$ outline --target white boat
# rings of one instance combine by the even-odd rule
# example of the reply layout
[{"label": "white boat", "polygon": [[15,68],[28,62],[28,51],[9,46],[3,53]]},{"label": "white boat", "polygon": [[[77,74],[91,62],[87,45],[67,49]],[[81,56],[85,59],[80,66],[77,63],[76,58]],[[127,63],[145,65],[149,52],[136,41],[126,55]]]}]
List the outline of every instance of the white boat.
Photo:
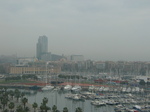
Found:
[{"label": "white boat", "polygon": [[105,87],[103,90],[103,91],[108,92],[109,91],[109,87]]},{"label": "white boat", "polygon": [[140,88],[139,87],[135,87],[135,91],[138,92],[140,91]]},{"label": "white boat", "polygon": [[82,100],[80,95],[78,94],[74,94],[76,95],[73,95],[72,99],[75,100]]},{"label": "white boat", "polygon": [[69,94],[65,95],[65,98],[72,99],[73,98],[73,94]]},{"label": "white boat", "polygon": [[72,88],[72,86],[70,85],[66,85],[64,88],[64,90],[71,90]]},{"label": "white boat", "polygon": [[135,91],[136,93],[136,88],[135,87],[133,88],[132,89],[133,94]]},{"label": "white boat", "polygon": [[75,85],[71,90],[76,92],[81,90],[82,89],[81,86],[77,85]]},{"label": "white boat", "polygon": [[128,88],[123,87],[122,90],[122,92],[126,92],[126,89]]},{"label": "white boat", "polygon": [[94,85],[90,85],[92,86],[89,86],[88,90],[90,91],[94,91],[95,90],[95,86]]},{"label": "white boat", "polygon": [[100,93],[101,92],[105,89],[104,88],[103,86],[99,88]]},{"label": "white boat", "polygon": [[132,89],[129,87],[128,87],[126,91],[129,93],[130,93]]},{"label": "white boat", "polygon": [[106,103],[102,101],[96,100],[95,101],[91,101],[91,105],[92,104],[96,106],[102,106],[106,105]]},{"label": "white boat", "polygon": [[141,87],[140,92],[143,93],[144,91],[143,87],[142,89]]},{"label": "white boat", "polygon": [[109,105],[115,105],[119,103],[113,100],[111,100],[107,99],[109,100],[104,100],[102,101]]},{"label": "white boat", "polygon": [[56,87],[52,90],[54,91],[58,91],[62,88],[59,87]]},{"label": "white boat", "polygon": [[142,109],[141,106],[137,105],[135,105],[134,104],[133,109],[136,109],[141,110]]},{"label": "white boat", "polygon": [[46,85],[46,86],[41,89],[43,91],[52,90],[54,87],[55,86],[47,85],[48,80],[47,82],[48,79],[47,70],[48,61],[46,64],[46,83],[45,81]]},{"label": "white boat", "polygon": [[48,85],[47,85],[41,89],[44,91],[51,90],[55,87],[54,86]]}]

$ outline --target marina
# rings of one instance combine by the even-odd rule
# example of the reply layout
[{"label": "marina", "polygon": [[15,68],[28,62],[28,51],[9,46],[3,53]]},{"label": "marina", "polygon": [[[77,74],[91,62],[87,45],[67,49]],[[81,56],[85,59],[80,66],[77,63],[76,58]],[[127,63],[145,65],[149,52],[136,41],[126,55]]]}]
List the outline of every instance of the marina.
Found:
[{"label": "marina", "polygon": [[37,102],[40,105],[41,102],[43,97],[47,97],[49,101],[48,104],[51,108],[54,105],[56,105],[61,112],[63,109],[63,107],[67,107],[71,112],[75,111],[75,108],[80,107],[83,111],[84,112],[149,112],[150,110],[150,97],[149,92],[147,92],[144,88],[140,88],[136,87],[132,88],[131,91],[129,91],[130,89],[123,87],[119,87],[111,89],[110,87],[95,87],[95,88],[91,90],[91,86],[89,86],[89,87],[85,92],[85,89],[83,90],[78,91],[66,90],[59,87],[53,89],[49,91],[39,91],[35,94],[31,95],[28,95],[29,103],[32,104],[33,102]]},{"label": "marina", "polygon": [[91,100],[86,100],[78,99],[78,95],[74,94],[72,94],[72,97],[68,98],[64,97],[67,95],[72,93],[68,92],[52,91],[43,91],[45,92],[40,91],[42,92],[38,92],[35,94],[31,95],[27,95],[28,101],[31,104],[33,104],[33,102],[37,102],[39,106],[41,104],[42,100],[43,97],[47,97],[49,101],[48,102],[48,106],[53,107],[51,106],[56,105],[59,111],[60,109],[60,112],[62,112],[63,108],[66,107],[68,108],[69,112],[75,112],[75,109],[78,107],[82,107],[80,108],[84,111],[82,112],[106,112],[104,111],[109,112],[115,112],[113,108],[113,106],[109,105],[107,105],[103,107],[99,107],[92,105],[91,104]]}]

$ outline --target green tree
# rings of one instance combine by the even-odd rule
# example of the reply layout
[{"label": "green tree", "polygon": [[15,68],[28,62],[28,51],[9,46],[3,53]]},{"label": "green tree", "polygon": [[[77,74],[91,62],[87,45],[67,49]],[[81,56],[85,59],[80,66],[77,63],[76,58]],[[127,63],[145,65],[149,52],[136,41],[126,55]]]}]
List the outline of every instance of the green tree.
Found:
[{"label": "green tree", "polygon": [[40,109],[41,107],[44,108],[45,112],[46,112],[52,108],[49,107],[45,105],[48,103],[48,98],[44,97],[43,99],[43,103],[41,103],[41,105]]},{"label": "green tree", "polygon": [[33,109],[34,107],[34,112],[35,112],[35,111],[38,106],[38,105],[35,101],[32,105]]},{"label": "green tree", "polygon": [[45,108],[46,105],[42,103],[41,102],[40,108],[41,112],[44,112]]},{"label": "green tree", "polygon": [[9,88],[5,87],[3,88],[5,93],[6,93],[7,89]]},{"label": "green tree", "polygon": [[8,106],[11,111],[12,112],[13,112],[13,110],[15,106],[16,105],[12,102],[10,102]]},{"label": "green tree", "polygon": [[24,110],[22,106],[20,104],[18,107],[17,105],[16,112],[23,112]]},{"label": "green tree", "polygon": [[9,92],[9,96],[10,95],[12,100],[13,100],[14,92],[15,91],[10,90]]},{"label": "green tree", "polygon": [[21,98],[22,98],[26,95],[25,94],[23,91],[21,94]]},{"label": "green tree", "polygon": [[16,88],[14,92],[15,94],[16,99],[17,97],[17,103],[19,98],[20,98],[21,94],[19,90],[17,89]]},{"label": "green tree", "polygon": [[82,110],[79,106],[78,109],[77,107],[75,112],[82,112]]},{"label": "green tree", "polygon": [[24,97],[22,100],[23,106],[24,104],[24,110],[26,106],[26,104],[28,101],[28,99]]},{"label": "green tree", "polygon": [[47,104],[48,102],[48,98],[44,97],[43,100],[43,104]]},{"label": "green tree", "polygon": [[45,106],[45,112],[48,112],[46,111],[51,110],[51,108],[47,106]]},{"label": "green tree", "polygon": [[2,112],[10,112],[8,111],[10,110],[6,109]]},{"label": "green tree", "polygon": [[24,112],[30,112],[30,111],[29,107],[25,107],[24,110]]},{"label": "green tree", "polygon": [[1,104],[3,105],[3,109],[4,111],[6,104],[7,106],[8,100],[7,98],[2,98]]},{"label": "green tree", "polygon": [[[47,112],[49,110],[51,110],[51,108],[47,106],[45,105],[47,104],[41,103],[40,108],[41,112]],[[45,110],[46,111],[44,111],[44,110]]]},{"label": "green tree", "polygon": [[0,109],[2,109],[2,105],[0,105]]},{"label": "green tree", "polygon": [[57,106],[55,105],[53,105],[52,110],[52,112],[57,112]]},{"label": "green tree", "polygon": [[63,112],[68,112],[68,108],[66,107],[64,107],[63,110]]}]

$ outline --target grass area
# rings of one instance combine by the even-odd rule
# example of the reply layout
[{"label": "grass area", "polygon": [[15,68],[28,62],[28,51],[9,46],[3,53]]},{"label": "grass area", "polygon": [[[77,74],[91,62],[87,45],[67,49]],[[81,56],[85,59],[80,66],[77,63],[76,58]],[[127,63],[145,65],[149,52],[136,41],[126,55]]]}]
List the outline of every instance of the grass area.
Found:
[{"label": "grass area", "polygon": [[23,83],[36,83],[36,81],[23,80],[11,80],[7,81],[3,80],[0,80],[0,84],[8,84],[12,83],[10,84]]}]

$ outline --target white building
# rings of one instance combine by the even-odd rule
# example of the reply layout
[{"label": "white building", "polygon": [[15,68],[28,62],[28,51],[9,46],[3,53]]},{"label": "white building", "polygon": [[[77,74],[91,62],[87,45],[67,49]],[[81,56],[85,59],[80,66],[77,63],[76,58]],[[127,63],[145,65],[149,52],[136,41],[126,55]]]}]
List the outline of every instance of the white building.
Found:
[{"label": "white building", "polygon": [[21,59],[17,59],[17,63],[16,66],[24,66],[28,65],[29,62],[34,62],[35,60],[35,58],[19,58]]}]

